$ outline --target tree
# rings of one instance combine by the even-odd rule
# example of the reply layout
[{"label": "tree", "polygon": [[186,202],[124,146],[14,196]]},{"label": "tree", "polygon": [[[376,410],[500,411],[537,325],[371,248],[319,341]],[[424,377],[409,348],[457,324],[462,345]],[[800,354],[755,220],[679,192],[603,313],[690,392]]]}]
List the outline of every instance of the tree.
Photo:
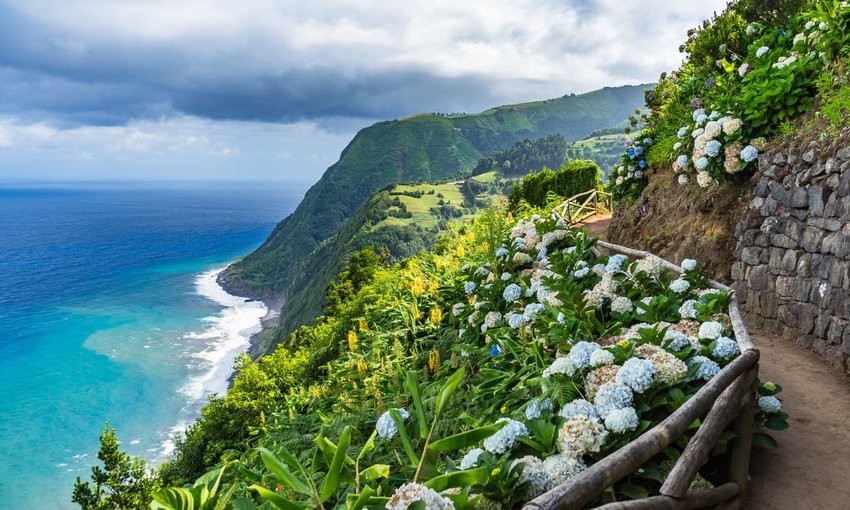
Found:
[{"label": "tree", "polygon": [[100,439],[100,447],[97,458],[103,463],[103,467],[97,466],[92,468],[92,482],[82,482],[78,476],[74,488],[72,502],[78,504],[84,510],[144,510],[150,508],[151,493],[159,487],[158,481],[148,474],[145,460],[130,456],[118,449],[120,445],[114,428],[110,428],[107,421]]}]

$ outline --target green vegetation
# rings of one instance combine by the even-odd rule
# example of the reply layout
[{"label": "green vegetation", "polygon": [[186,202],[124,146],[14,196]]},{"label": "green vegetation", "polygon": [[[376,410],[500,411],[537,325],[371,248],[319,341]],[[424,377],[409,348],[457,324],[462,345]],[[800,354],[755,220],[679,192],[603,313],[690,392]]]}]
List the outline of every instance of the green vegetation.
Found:
[{"label": "green vegetation", "polygon": [[526,139],[505,150],[496,153],[489,157],[481,159],[472,171],[472,175],[475,176],[493,171],[499,171],[506,176],[522,176],[532,171],[536,171],[545,167],[558,168],[566,162],[568,143],[563,136],[557,134],[534,140]]},{"label": "green vegetation", "polygon": [[508,201],[512,209],[516,209],[520,203],[524,202],[535,207],[542,207],[550,202],[550,194],[562,198],[568,198],[583,192],[595,189],[598,184],[600,173],[599,167],[593,161],[581,160],[576,160],[568,163],[555,171],[545,168],[541,171],[524,177],[520,183],[515,184],[511,190]]},{"label": "green vegetation", "polygon": [[[641,102],[644,86],[625,86],[543,101],[495,108],[475,115],[418,115],[399,120],[379,123],[360,131],[342,153],[338,162],[329,168],[320,181],[310,189],[296,211],[280,223],[261,247],[230,267],[223,275],[223,282],[233,292],[258,297],[283,297],[284,303],[281,321],[289,331],[308,321],[320,310],[321,296],[304,302],[296,296],[300,289],[311,282],[327,282],[340,267],[326,268],[316,261],[339,261],[334,256],[348,250],[342,246],[369,220],[369,213],[359,208],[374,193],[391,183],[440,181],[467,176],[482,155],[507,148],[520,141],[560,133],[568,142],[584,137],[593,131],[618,124]],[[359,212],[363,213],[342,233],[343,226]]]}]

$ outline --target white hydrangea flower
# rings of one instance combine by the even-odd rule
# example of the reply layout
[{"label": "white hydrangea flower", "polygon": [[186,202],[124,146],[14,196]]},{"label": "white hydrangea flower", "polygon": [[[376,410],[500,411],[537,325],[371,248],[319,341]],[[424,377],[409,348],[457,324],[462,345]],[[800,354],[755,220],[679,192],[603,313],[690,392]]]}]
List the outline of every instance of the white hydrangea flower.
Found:
[{"label": "white hydrangea flower", "polygon": [[695,306],[698,302],[695,300],[687,300],[680,306],[679,311],[680,316],[684,319],[694,319],[698,316],[698,312]]},{"label": "white hydrangea flower", "polygon": [[687,272],[693,271],[696,269],[697,265],[698,264],[696,260],[692,259],[684,259],[681,264],[682,269]]},{"label": "white hydrangea flower", "polygon": [[680,174],[678,177],[678,184],[684,186],[688,184],[689,180],[688,176],[685,174]]},{"label": "white hydrangea flower", "polygon": [[579,457],[588,453],[599,452],[607,437],[607,432],[601,424],[596,420],[580,416],[566,421],[559,430],[558,437],[558,448],[561,453],[572,456]]},{"label": "white hydrangea flower", "polygon": [[708,139],[712,139],[716,138],[722,134],[722,128],[720,123],[716,121],[709,121],[706,125],[704,129],[704,134]]},{"label": "white hydrangea flower", "polygon": [[460,470],[467,470],[472,468],[476,466],[480,455],[484,453],[484,450],[480,448],[475,448],[468,452],[462,459],[460,463]]},{"label": "white hydrangea flower", "polygon": [[414,482],[410,482],[403,485],[396,489],[385,508],[388,510],[407,510],[413,503],[420,502],[424,503],[425,510],[454,510],[455,506],[451,500],[441,495],[437,492],[423,485]]},{"label": "white hydrangea flower", "polygon": [[739,131],[743,127],[743,123],[740,119],[736,118],[726,118],[723,123],[722,127],[725,134],[730,135],[735,133]]},{"label": "white hydrangea flower", "polygon": [[723,330],[723,326],[718,322],[712,321],[708,321],[701,324],[699,330],[699,338],[704,339],[717,339],[722,336]]},{"label": "white hydrangea flower", "polygon": [[[386,439],[390,439],[394,437],[398,434],[397,428],[390,414],[390,411],[385,411],[379,418],[376,424],[376,430],[379,436]],[[409,417],[409,413],[404,409],[398,409],[402,419],[402,421],[406,421]]]},{"label": "white hydrangea flower", "polygon": [[702,188],[707,188],[713,183],[713,179],[709,173],[704,171],[699,171],[701,172],[697,172],[697,184]]},{"label": "white hydrangea flower", "polygon": [[578,368],[569,356],[563,356],[555,359],[552,364],[543,371],[542,377],[547,378],[555,374],[561,374],[570,377],[573,375]]},{"label": "white hydrangea flower", "polygon": [[590,358],[590,362],[593,367],[596,367],[613,364],[615,359],[614,354],[604,349],[600,349],[593,352]]},{"label": "white hydrangea flower", "polygon": [[605,417],[605,427],[610,431],[616,433],[622,433],[635,430],[638,427],[639,421],[636,411],[633,407],[627,407],[614,410]]},{"label": "white hydrangea flower", "polygon": [[542,460],[532,455],[527,455],[513,461],[511,465],[512,469],[521,463],[523,466],[522,471],[518,479],[519,484],[528,484],[528,498],[534,498],[546,492],[554,486],[553,482],[549,472],[545,468]]},{"label": "white hydrangea flower", "polygon": [[463,303],[457,303],[452,306],[452,312],[455,317],[456,317],[462,314],[466,307],[467,306]]},{"label": "white hydrangea flower", "polygon": [[685,293],[690,289],[690,285],[685,279],[680,278],[675,280],[671,283],[669,287],[672,292],[679,294]]},{"label": "white hydrangea flower", "polygon": [[529,434],[526,426],[521,422],[508,418],[499,418],[496,423],[506,422],[507,424],[494,434],[484,440],[483,445],[484,449],[491,453],[498,455],[504,453],[512,448],[519,437],[525,437]]},{"label": "white hydrangea flower", "polygon": [[673,147],[673,150],[676,151],[680,150],[682,146],[682,143],[680,142],[676,142]]},{"label": "white hydrangea flower", "polygon": [[763,412],[771,414],[778,413],[781,409],[781,401],[777,397],[770,395],[772,396],[763,396],[759,397],[758,402],[758,406]]},{"label": "white hydrangea flower", "polygon": [[643,272],[650,276],[659,277],[664,271],[664,267],[661,259],[654,255],[650,255],[639,260],[636,266],[635,272],[638,273]]},{"label": "white hydrangea flower", "polygon": [[622,296],[618,296],[612,300],[611,307],[611,311],[617,313],[627,313],[633,311],[634,307],[632,301],[628,297]]},{"label": "white hydrangea flower", "polygon": [[756,58],[760,58],[769,51],[769,47],[765,46],[761,46],[763,47],[758,48],[756,52]]},{"label": "white hydrangea flower", "polygon": [[548,473],[554,485],[559,485],[585,470],[586,466],[582,460],[571,455],[557,454],[549,457],[543,461],[544,468]]}]

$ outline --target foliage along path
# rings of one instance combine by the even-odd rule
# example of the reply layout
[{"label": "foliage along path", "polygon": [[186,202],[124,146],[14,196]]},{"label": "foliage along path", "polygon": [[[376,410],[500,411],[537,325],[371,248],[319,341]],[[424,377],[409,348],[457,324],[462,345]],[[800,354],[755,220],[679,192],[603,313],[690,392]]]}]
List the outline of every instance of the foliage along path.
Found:
[{"label": "foliage along path", "polygon": [[[850,381],[830,367],[815,353],[797,346],[786,340],[751,329],[752,339],[760,351],[760,379],[782,385],[783,410],[789,414],[789,429],[771,433],[781,446],[775,450],[754,448],[750,468],[751,482],[747,508],[751,510],[784,510],[792,508],[804,508],[812,510],[836,510],[850,508],[850,485],[845,481],[850,469],[850,393]],[[586,228],[590,234],[604,239],[611,216],[594,216],[577,225]]]}]

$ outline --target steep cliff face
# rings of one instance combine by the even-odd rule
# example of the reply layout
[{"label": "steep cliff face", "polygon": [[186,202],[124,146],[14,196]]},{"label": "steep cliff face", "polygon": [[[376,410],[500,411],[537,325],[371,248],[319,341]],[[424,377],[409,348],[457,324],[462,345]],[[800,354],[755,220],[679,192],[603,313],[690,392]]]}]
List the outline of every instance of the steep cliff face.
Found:
[{"label": "steep cliff face", "polygon": [[667,168],[653,170],[649,175],[649,184],[640,197],[632,204],[619,206],[608,229],[607,238],[616,243],[653,252],[671,261],[678,262],[685,258],[696,258],[716,279],[728,282],[733,261],[733,254],[736,243],[735,226],[743,216],[752,191],[752,183],[748,178],[742,178],[708,190],[702,190],[694,186],[682,187],[676,181],[676,175]]}]

